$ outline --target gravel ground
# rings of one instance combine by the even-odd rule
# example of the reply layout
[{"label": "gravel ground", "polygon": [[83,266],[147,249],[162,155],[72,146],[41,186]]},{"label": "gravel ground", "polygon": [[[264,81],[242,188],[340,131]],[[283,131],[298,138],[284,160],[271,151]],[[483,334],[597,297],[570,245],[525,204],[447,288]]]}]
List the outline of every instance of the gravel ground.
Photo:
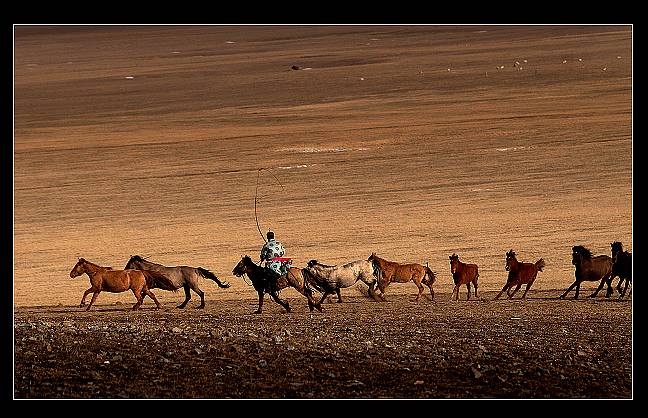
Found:
[{"label": "gravel ground", "polygon": [[241,399],[366,399],[373,398],[418,399],[550,398],[627,399],[633,398],[632,299],[556,299],[561,290],[529,292],[526,300],[492,300],[495,292],[483,294],[480,300],[450,301],[449,293],[437,292],[434,302],[425,297],[416,305],[408,295],[388,295],[388,302],[376,302],[348,289],[342,303],[324,303],[324,312],[309,312],[304,298],[286,296],[294,310],[288,314],[268,298],[262,314],[253,314],[257,302],[252,299],[220,301],[208,300],[206,309],[195,309],[194,300],[184,311],[167,302],[157,311],[148,298],[140,311],[130,311],[130,306],[120,302],[95,305],[89,313],[73,306],[45,306],[14,309],[14,399],[30,398]]}]

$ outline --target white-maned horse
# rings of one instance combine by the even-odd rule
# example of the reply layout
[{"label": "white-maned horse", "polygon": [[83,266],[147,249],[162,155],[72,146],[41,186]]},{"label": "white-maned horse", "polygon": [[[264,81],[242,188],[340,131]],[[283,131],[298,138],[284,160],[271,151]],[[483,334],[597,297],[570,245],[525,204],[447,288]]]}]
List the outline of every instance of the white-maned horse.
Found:
[{"label": "white-maned horse", "polygon": [[306,277],[308,283],[324,294],[319,303],[321,304],[329,294],[336,293],[338,297],[338,302],[342,303],[340,289],[349,287],[360,281],[364,282],[368,287],[369,296],[375,299],[375,287],[377,283],[377,274],[372,263],[366,260],[359,260],[340,265],[331,266],[322,264],[315,260],[310,260],[304,270],[307,272]]}]

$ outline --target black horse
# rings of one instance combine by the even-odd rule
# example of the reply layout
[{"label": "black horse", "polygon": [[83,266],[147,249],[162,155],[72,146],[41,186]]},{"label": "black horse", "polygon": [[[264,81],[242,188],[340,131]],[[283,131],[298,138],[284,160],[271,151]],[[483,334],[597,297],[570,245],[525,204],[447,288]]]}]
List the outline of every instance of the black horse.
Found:
[{"label": "black horse", "polygon": [[[611,243],[611,248],[613,264],[612,269],[612,274],[611,278],[618,277],[620,279],[617,285],[617,290],[620,294],[619,298],[622,298],[625,294],[629,284],[632,280],[632,254],[626,250],[624,252],[622,242],[616,242]],[[622,291],[621,287],[625,281],[625,285]]]},{"label": "black horse", "polygon": [[280,299],[278,293],[281,290],[288,287],[292,287],[307,298],[310,311],[317,310],[322,311],[321,305],[315,301],[312,290],[309,286],[304,274],[306,270],[294,267],[289,268],[288,273],[278,278],[271,277],[269,272],[265,268],[254,263],[248,255],[244,255],[232,271],[235,276],[242,277],[245,273],[251,279],[253,286],[257,292],[259,297],[259,303],[258,308],[254,313],[261,313],[262,309],[264,294],[267,293],[271,295],[272,299],[284,307],[288,313],[291,311],[289,303]]},{"label": "black horse", "polygon": [[581,282],[586,281],[600,281],[600,284],[594,293],[588,297],[596,297],[606,282],[608,287],[605,298],[609,298],[612,294],[614,290],[611,285],[612,277],[612,257],[605,255],[601,255],[593,257],[591,251],[581,245],[572,247],[572,263],[575,267],[575,282],[559,297],[563,300],[570,290],[576,287],[576,291],[574,299],[578,298]]}]

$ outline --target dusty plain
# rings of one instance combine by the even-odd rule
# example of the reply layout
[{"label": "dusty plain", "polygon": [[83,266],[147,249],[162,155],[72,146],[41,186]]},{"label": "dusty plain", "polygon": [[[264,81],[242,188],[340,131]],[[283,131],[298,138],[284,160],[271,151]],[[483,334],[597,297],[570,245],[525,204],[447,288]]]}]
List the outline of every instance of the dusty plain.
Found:
[{"label": "dusty plain", "polygon": [[[13,398],[282,398],[404,398],[408,399],[513,398],[633,398],[633,298],[587,298],[597,284],[585,284],[577,301],[557,298],[574,280],[570,247],[583,244],[595,254],[610,254],[610,242],[619,241],[633,251],[632,26],[316,26],[15,26],[14,36]],[[263,232],[272,227],[298,267],[313,258],[330,265],[377,255],[392,261],[427,263],[437,274],[435,299],[413,303],[414,284],[391,284],[385,303],[368,300],[361,285],[343,290],[344,303],[325,303],[323,312],[309,312],[302,296],[290,288],[281,294],[294,308],[288,314],[268,298],[262,314],[255,316],[256,293],[230,271],[244,253],[256,258],[263,242],[254,217]],[[184,311],[176,308],[183,294],[154,290],[164,307],[156,311],[148,298],[140,311],[130,311],[134,295],[102,293],[89,313],[77,306],[89,280],[68,276],[78,257],[119,269],[136,253],[161,264],[203,266],[232,285],[226,290],[204,280],[207,308],[198,311],[196,294]],[[524,300],[492,300],[505,282],[504,258],[513,248],[521,261],[545,260],[547,265]],[[453,286],[448,257],[453,253],[480,267],[479,300],[449,301]]]}]

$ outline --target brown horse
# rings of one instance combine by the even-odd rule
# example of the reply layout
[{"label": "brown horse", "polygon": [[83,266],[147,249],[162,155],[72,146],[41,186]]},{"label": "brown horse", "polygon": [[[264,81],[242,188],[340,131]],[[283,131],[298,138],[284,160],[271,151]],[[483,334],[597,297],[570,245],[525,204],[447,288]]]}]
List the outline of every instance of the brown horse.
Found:
[{"label": "brown horse", "polygon": [[160,308],[160,304],[154,295],[149,289],[153,286],[168,290],[173,289],[173,284],[164,276],[155,272],[144,270],[126,269],[128,270],[116,270],[109,267],[103,267],[85,260],[84,258],[79,258],[77,263],[70,272],[70,277],[74,278],[86,273],[90,279],[91,287],[84,292],[79,308],[84,306],[86,297],[89,293],[93,293],[90,303],[86,309],[86,312],[92,306],[101,291],[106,291],[114,293],[120,293],[128,290],[132,291],[137,300],[132,309],[135,310],[139,308],[143,301],[144,295],[148,295],[155,302],[158,309]]},{"label": "brown horse", "polygon": [[419,291],[414,301],[418,302],[424,290],[424,285],[429,287],[432,301],[434,298],[433,284],[436,278],[436,273],[432,271],[429,267],[416,263],[404,264],[388,261],[379,257],[373,252],[368,258],[373,264],[378,274],[378,288],[380,291],[379,297],[385,301],[384,294],[386,289],[389,284],[393,282],[400,283],[406,283],[413,280]]},{"label": "brown horse", "polygon": [[[545,266],[545,261],[541,258],[535,263],[519,262],[516,258],[515,252],[512,249],[506,253],[506,265],[505,269],[509,272],[506,284],[504,286],[494,299],[498,299],[505,290],[510,300],[514,295],[524,283],[526,287],[521,299],[524,299],[528,291],[536,279],[538,271],[542,271]],[[510,287],[516,286],[512,293],[509,293]]]},{"label": "brown horse", "polygon": [[593,257],[590,250],[580,245],[572,247],[572,263],[575,267],[575,281],[559,298],[563,300],[570,290],[576,287],[574,299],[578,298],[581,283],[584,281],[601,281],[596,291],[592,293],[589,297],[596,297],[598,293],[606,283],[608,288],[605,297],[610,297],[614,291],[611,285],[612,275],[612,269],[613,261],[611,257],[606,255],[601,255]]},{"label": "brown horse", "polygon": [[263,300],[265,293],[269,293],[273,300],[284,307],[288,313],[291,311],[289,303],[280,299],[277,293],[281,290],[288,287],[293,287],[307,298],[310,311],[317,309],[321,312],[322,310],[320,304],[315,301],[312,295],[312,290],[309,288],[304,275],[302,269],[291,267],[286,275],[281,276],[275,282],[267,275],[269,274],[264,267],[255,264],[249,256],[245,254],[231,272],[236,276],[241,277],[246,274],[251,280],[253,286],[258,293],[259,301],[258,308],[254,313],[262,313]]},{"label": "brown horse", "polygon": [[450,261],[451,271],[455,285],[450,300],[454,298],[459,301],[459,289],[462,284],[466,285],[468,291],[467,300],[470,300],[471,294],[471,282],[474,286],[474,294],[475,298],[478,298],[477,292],[479,275],[478,270],[478,266],[475,264],[467,264],[459,261],[459,256],[453,253],[453,255],[449,256]]}]

